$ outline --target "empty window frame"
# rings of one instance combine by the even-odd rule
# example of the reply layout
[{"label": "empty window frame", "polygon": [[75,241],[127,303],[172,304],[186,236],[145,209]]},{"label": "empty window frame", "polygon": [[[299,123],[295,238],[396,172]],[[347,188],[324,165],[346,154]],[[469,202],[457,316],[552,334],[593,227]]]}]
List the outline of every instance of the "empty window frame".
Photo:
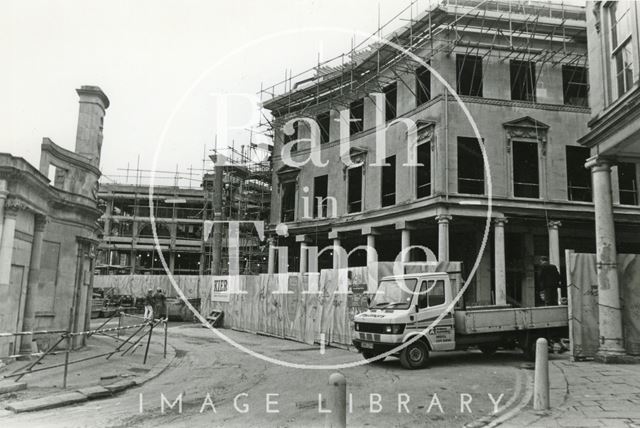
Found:
[{"label": "empty window frame", "polygon": [[416,105],[419,106],[427,102],[431,99],[431,74],[428,68],[423,66],[419,66],[415,71],[416,91]]},{"label": "empty window frame", "polygon": [[477,96],[482,98],[483,94],[483,81],[482,58],[483,57],[468,55],[457,54],[456,57],[456,73],[457,91],[459,95]]},{"label": "empty window frame", "polygon": [[314,178],[314,192],[313,213],[313,217],[327,218],[328,214],[328,175],[323,175]]},{"label": "empty window frame", "polygon": [[631,41],[632,37],[632,16],[631,7],[634,2],[627,1],[609,2],[608,9],[610,20],[610,34],[611,46],[612,72],[613,84],[617,91],[616,98],[621,96],[630,89],[633,83],[633,60],[632,45]]},{"label": "empty window frame", "polygon": [[458,137],[457,141],[458,145],[457,155],[458,177],[458,193],[467,194],[485,194],[484,177],[484,164],[481,150],[478,142],[476,138],[464,137]]},{"label": "empty window frame", "polygon": [[539,198],[539,164],[538,145],[536,142],[512,141],[512,147],[513,169],[513,191],[514,197],[535,198]]},{"label": "empty window frame", "polygon": [[619,194],[620,204],[629,205],[638,205],[638,191],[636,169],[636,163],[627,163],[623,162],[618,164],[618,172]]},{"label": "empty window frame", "polygon": [[330,138],[330,112],[328,111],[317,115],[316,119],[320,132],[320,143],[323,144],[329,142]]},{"label": "empty window frame", "polygon": [[510,67],[511,91],[511,100],[531,101],[536,102],[536,81],[535,64],[534,62],[526,61],[510,60]]},{"label": "empty window frame", "polygon": [[416,187],[417,185],[416,194],[417,198],[427,197],[431,195],[431,142],[425,142],[417,146],[417,161],[419,165],[416,168]]},{"label": "empty window frame", "polygon": [[383,88],[384,97],[385,101],[385,120],[388,121],[395,119],[397,115],[397,82],[394,82]]},{"label": "empty window frame", "polygon": [[348,197],[347,205],[348,213],[353,213],[362,211],[363,205],[362,197],[363,193],[362,166],[354,167],[348,169],[347,181],[348,179],[347,188],[347,199]]},{"label": "empty window frame", "polygon": [[[284,127],[283,128],[283,134],[284,144],[286,144],[296,140],[300,137],[298,136],[299,132],[299,121],[298,123],[297,121],[293,123],[293,133],[290,135],[285,132]],[[292,145],[292,151],[297,150],[297,144]]]},{"label": "empty window frame", "polygon": [[382,207],[395,205],[396,201],[396,156],[394,155],[385,159],[386,166],[381,166],[381,171],[382,175],[381,180],[381,203]]},{"label": "empty window frame", "polygon": [[294,221],[295,217],[296,184],[295,181],[286,181],[281,184],[281,222],[289,222]]},{"label": "empty window frame", "polygon": [[364,119],[364,99],[360,99],[350,103],[350,109],[349,113],[350,117],[350,136],[360,132],[364,129],[363,125]]},{"label": "empty window frame", "polygon": [[563,94],[564,104],[582,107],[588,107],[588,77],[587,68],[582,67],[562,65]]},{"label": "empty window frame", "polygon": [[567,180],[568,190],[568,199],[572,201],[577,201],[592,202],[591,176],[589,171],[585,166],[585,162],[590,156],[590,151],[588,148],[575,146],[566,146],[566,153]]}]

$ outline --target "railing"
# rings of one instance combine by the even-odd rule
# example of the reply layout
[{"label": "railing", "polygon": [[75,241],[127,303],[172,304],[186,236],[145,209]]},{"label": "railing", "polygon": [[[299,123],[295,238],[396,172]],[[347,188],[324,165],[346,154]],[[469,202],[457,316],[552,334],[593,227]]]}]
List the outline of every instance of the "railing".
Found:
[{"label": "railing", "polygon": [[[6,379],[11,378],[16,382],[26,375],[55,368],[64,367],[63,378],[63,388],[67,388],[68,369],[69,365],[101,357],[108,359],[115,354],[120,353],[125,346],[130,345],[120,354],[123,356],[133,349],[132,353],[143,338],[147,337],[147,341],[144,355],[143,364],[147,362],[152,333],[155,327],[162,324],[164,329],[163,358],[166,358],[168,329],[168,308],[164,319],[146,320],[140,316],[129,314],[119,311],[115,313],[105,321],[96,329],[79,332],[71,332],[67,330],[51,330],[19,332],[10,332],[0,333],[0,338],[7,337],[44,335],[60,334],[59,338],[46,351],[11,355],[4,358],[13,359],[28,357],[38,357],[35,361],[13,373],[2,376]],[[94,335],[105,336],[121,343],[108,352],[70,361],[70,355],[73,351],[72,346],[73,338],[83,336],[90,337]],[[33,368],[37,365],[42,363],[46,356],[65,354],[64,363],[55,364],[45,367]],[[123,319],[128,317],[144,320],[136,324],[123,326]],[[135,329],[135,331],[124,340],[120,338],[120,331]],[[118,327],[104,328],[116,315],[118,316]],[[64,350],[55,350],[65,340],[67,345]],[[137,335],[149,326],[148,332]],[[115,332],[116,335],[110,334]]]},{"label": "railing", "polygon": [[518,182],[514,181],[514,197],[535,198],[539,198],[539,183],[522,182]]}]

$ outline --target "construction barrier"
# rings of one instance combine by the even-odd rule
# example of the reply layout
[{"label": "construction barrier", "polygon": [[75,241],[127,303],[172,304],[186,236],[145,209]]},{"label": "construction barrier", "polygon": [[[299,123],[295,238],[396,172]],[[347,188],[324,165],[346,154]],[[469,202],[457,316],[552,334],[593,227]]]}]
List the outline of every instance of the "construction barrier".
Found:
[{"label": "construction barrier", "polygon": [[[599,347],[599,336],[598,285],[597,274],[596,255],[587,253],[576,253],[567,249],[566,256],[570,325],[570,345],[572,358],[579,359],[594,357]],[[617,263],[620,292],[624,345],[627,352],[633,355],[640,355],[640,287],[637,286],[640,281],[640,255],[630,254],[618,254]]]},{"label": "construction barrier", "polygon": [[[164,329],[164,359],[166,357],[168,322],[167,317],[153,320],[147,320],[138,316],[119,312],[110,317],[101,324],[99,328],[80,332],[71,332],[63,330],[0,333],[0,337],[23,336],[45,334],[60,334],[57,339],[46,351],[11,355],[5,358],[14,359],[28,357],[39,357],[25,367],[2,377],[4,378],[15,378],[15,383],[23,377],[32,373],[55,368],[64,367],[63,378],[63,388],[67,387],[68,369],[69,365],[101,357],[108,359],[115,354],[121,352],[124,347],[129,346],[120,354],[123,356],[133,349],[133,353],[141,340],[147,336],[147,339],[143,363],[146,364],[152,334],[155,327],[161,324]],[[84,336],[90,337],[93,335],[99,335],[111,338],[120,343],[112,350],[104,353],[70,361],[70,356],[73,351],[72,346],[73,337]],[[42,367],[34,368],[37,364],[42,364],[46,356],[65,354],[65,362]],[[122,320],[129,317],[139,320],[142,318],[143,322],[122,326]],[[102,328],[110,322],[117,314],[118,318],[118,327]],[[120,332],[135,329],[136,330],[125,339],[120,339]],[[66,345],[64,350],[55,350],[65,341]],[[148,326],[148,332],[143,330]],[[109,334],[116,332],[116,336]]]},{"label": "construction barrier", "polygon": [[[294,273],[230,276],[173,276],[177,286],[205,318],[214,311],[223,311],[222,327],[295,340],[310,344],[319,343],[342,347],[351,345],[351,333],[354,316],[368,308],[368,301],[376,290],[378,278],[394,274],[392,262],[380,262],[370,266],[323,270],[319,273]],[[162,289],[165,295],[171,298],[179,297],[167,275],[112,275],[94,277],[94,287],[113,288],[119,293],[142,297],[148,289]],[[405,266],[405,272],[445,271],[458,273],[456,288],[462,284],[460,273],[461,266],[459,262],[432,262],[428,263],[410,263]],[[184,312],[189,308],[183,307],[179,312]],[[194,304],[199,299],[199,307]]]}]

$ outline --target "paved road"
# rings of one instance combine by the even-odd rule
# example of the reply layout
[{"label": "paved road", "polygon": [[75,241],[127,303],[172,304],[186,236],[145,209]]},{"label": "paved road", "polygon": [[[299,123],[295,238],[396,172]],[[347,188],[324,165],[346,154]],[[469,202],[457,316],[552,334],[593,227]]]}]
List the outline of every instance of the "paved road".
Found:
[{"label": "paved road", "polygon": [[[115,397],[64,408],[3,418],[2,426],[109,427],[154,426],[322,426],[325,415],[319,413],[318,394],[326,395],[328,375],[334,370],[308,370],[294,369],[260,360],[236,349],[205,329],[195,325],[181,325],[170,328],[169,339],[177,351],[177,358],[162,375],[149,382]],[[353,411],[347,418],[350,426],[461,426],[492,413],[494,408],[491,398],[497,401],[502,394],[499,406],[517,407],[526,391],[525,382],[528,373],[519,368],[522,362],[518,354],[497,354],[489,359],[478,352],[435,354],[428,369],[409,371],[402,369],[397,359],[389,358],[381,364],[361,366],[342,370],[348,379]],[[334,364],[360,360],[359,354],[329,347],[322,355],[318,347],[263,336],[224,330],[232,338],[248,348],[272,357],[295,363]],[[178,413],[178,406],[161,411],[162,393],[171,403],[182,393],[182,413]],[[398,406],[399,400],[407,404]]]}]

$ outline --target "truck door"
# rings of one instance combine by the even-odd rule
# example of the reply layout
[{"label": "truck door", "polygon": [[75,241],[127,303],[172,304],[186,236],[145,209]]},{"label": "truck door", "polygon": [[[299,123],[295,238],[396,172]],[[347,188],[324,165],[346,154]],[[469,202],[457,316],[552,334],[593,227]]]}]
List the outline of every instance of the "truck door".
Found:
[{"label": "truck door", "polygon": [[[447,299],[446,292],[450,293],[450,287],[448,287],[448,278],[421,279],[417,303],[418,309],[416,327],[422,331],[431,325],[435,320],[446,308],[451,296]],[[434,351],[451,350],[455,348],[455,330],[453,313],[449,312],[434,326],[427,332],[429,340]]]}]

